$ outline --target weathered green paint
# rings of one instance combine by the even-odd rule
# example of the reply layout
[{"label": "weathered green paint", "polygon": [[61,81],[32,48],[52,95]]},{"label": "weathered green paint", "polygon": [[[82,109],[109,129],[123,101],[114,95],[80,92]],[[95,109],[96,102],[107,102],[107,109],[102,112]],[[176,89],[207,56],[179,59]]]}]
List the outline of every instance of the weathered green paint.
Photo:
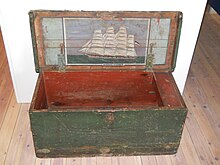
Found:
[{"label": "weathered green paint", "polygon": [[35,70],[38,74],[40,72],[39,68],[40,70],[39,66],[38,57],[37,50],[36,46],[37,46],[36,42],[36,38],[35,33],[36,35],[34,25],[35,16],[33,11],[30,11],[29,14],[30,26],[32,39],[33,51],[34,56]]},{"label": "weathered green paint", "polygon": [[180,142],[182,130],[186,115],[186,109],[179,110],[153,110],[131,111],[119,111],[110,113],[106,112],[97,112],[93,111],[81,112],[30,112],[31,125],[32,129],[35,146],[36,154],[39,157],[66,157],[83,156],[112,155],[135,155],[158,154],[170,154],[176,152]]},{"label": "weathered green paint", "polygon": [[183,17],[182,13],[180,13],[178,19],[177,18],[178,24],[178,29],[176,41],[176,45],[174,54],[173,58],[173,62],[171,70],[173,72],[175,70],[177,58],[179,43],[180,37],[182,25],[182,21]]}]

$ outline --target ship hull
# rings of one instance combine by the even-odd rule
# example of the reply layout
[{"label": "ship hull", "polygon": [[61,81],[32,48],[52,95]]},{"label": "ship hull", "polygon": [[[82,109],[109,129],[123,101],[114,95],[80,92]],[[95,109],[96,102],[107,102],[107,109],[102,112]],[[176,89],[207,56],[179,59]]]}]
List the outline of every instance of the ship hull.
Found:
[{"label": "ship hull", "polygon": [[100,55],[96,54],[98,55],[86,55],[90,58],[98,58],[111,59],[134,59],[137,57],[129,56],[116,56],[108,55],[102,56],[104,55]]}]

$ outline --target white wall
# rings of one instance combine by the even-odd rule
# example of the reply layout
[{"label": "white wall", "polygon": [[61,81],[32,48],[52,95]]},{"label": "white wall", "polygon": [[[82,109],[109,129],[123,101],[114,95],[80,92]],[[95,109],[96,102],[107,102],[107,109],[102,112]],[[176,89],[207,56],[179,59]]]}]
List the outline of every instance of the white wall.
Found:
[{"label": "white wall", "polygon": [[6,48],[10,69],[18,103],[30,102],[31,100],[36,81],[37,75],[34,70],[34,65],[33,56],[28,14],[29,10],[38,9],[65,10],[88,10],[93,11],[97,10],[116,11],[124,10],[131,11],[183,11],[183,22],[176,69],[174,73],[174,77],[181,92],[183,91],[187,75],[194,49],[207,0],[177,0],[173,1],[155,0],[79,0],[73,1],[64,0],[60,1],[56,0],[51,1],[49,0],[22,0],[18,1],[8,0],[0,3],[0,23]]}]

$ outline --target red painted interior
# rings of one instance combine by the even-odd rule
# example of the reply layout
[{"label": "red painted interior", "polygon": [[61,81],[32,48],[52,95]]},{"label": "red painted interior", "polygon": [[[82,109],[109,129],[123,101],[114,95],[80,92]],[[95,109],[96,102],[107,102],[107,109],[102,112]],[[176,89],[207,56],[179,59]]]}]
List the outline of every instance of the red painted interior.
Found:
[{"label": "red painted interior", "polygon": [[178,89],[174,79],[171,73],[161,72],[157,72],[154,74],[158,89],[161,97],[162,103],[163,101],[163,106],[172,108],[173,107],[185,107],[185,104]]},{"label": "red painted interior", "polygon": [[40,75],[39,78],[36,89],[35,93],[36,92],[33,98],[34,104],[34,108],[37,109],[44,109],[48,108],[47,103],[46,97],[45,88],[43,77],[44,76]]},{"label": "red painted interior", "polygon": [[35,109],[60,108],[70,108],[85,109],[89,107],[106,108],[117,108],[117,107],[129,109],[129,108],[134,109],[140,107],[152,107],[175,106],[182,106],[182,100],[179,99],[179,95],[175,83],[170,74],[166,73],[159,73],[154,76],[152,72],[136,71],[114,71],[72,72],[58,72],[44,71],[41,76],[38,90],[36,98]]}]

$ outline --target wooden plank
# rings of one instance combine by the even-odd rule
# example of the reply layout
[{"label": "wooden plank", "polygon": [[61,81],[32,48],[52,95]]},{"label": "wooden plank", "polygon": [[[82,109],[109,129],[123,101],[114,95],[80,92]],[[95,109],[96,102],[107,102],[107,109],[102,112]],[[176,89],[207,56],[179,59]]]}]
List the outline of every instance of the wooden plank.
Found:
[{"label": "wooden plank", "polygon": [[66,163],[66,159],[64,158],[52,158],[51,161],[51,165],[65,165]]},{"label": "wooden plank", "polygon": [[11,79],[9,70],[7,61],[5,60],[4,64],[0,70],[0,74],[1,72],[0,77],[0,109],[1,107],[0,116],[0,129],[2,124],[2,123],[4,119],[6,113],[10,100],[11,97],[13,92],[13,88]]},{"label": "wooden plank", "polygon": [[[216,72],[212,68],[208,66],[210,64],[207,62],[202,62],[206,60],[206,58],[202,56],[197,57],[196,55],[192,63],[193,64],[191,68],[191,71],[194,76],[195,74],[197,78],[213,78],[214,76],[216,77],[218,76]],[[203,50],[202,52],[199,45],[196,50],[197,53],[198,51],[198,54],[203,54]]]},{"label": "wooden plank", "polygon": [[[211,54],[211,51],[213,49],[208,47],[205,48],[200,42],[197,47],[198,57],[194,57],[196,58],[192,61],[195,61],[195,65],[193,65],[192,70],[197,72],[200,71],[201,73],[196,75],[198,78],[202,78],[200,77],[206,78],[219,79],[220,67],[218,64],[220,62],[220,58],[215,56],[213,51]],[[200,68],[202,70],[194,69],[196,68]],[[218,50],[219,52],[220,50],[220,49]],[[212,49],[210,50],[207,49]],[[204,74],[205,73],[207,74]]]},{"label": "wooden plank", "polygon": [[156,160],[156,156],[141,156],[142,164],[145,165],[158,165]]},{"label": "wooden plank", "polygon": [[97,164],[96,159],[96,157],[92,157],[91,160],[91,165],[96,165]]},{"label": "wooden plank", "polygon": [[[208,18],[213,20],[214,23],[215,21],[216,26],[219,27],[220,25],[220,19],[218,14],[213,14],[208,17]],[[217,31],[218,33],[218,29],[214,29]]]},{"label": "wooden plank", "polygon": [[156,160],[158,165],[162,164],[165,165],[171,165],[172,163],[171,158],[170,160],[170,155],[158,155],[160,156],[156,156]]},{"label": "wooden plank", "polygon": [[111,159],[112,165],[119,165],[119,157],[112,157],[112,161]]},{"label": "wooden plank", "polygon": [[12,97],[13,91],[12,87],[9,83],[7,87],[7,84],[5,80],[0,86],[0,93],[1,91],[0,98],[0,105],[1,109],[0,114],[0,129],[2,125],[6,114],[8,109],[9,104]]},{"label": "wooden plank", "polygon": [[11,84],[12,85],[11,81],[7,82],[7,81],[10,77],[8,65],[6,55],[4,44],[2,36],[1,29],[0,30],[0,64],[0,93],[1,91],[0,100],[0,105],[1,109],[0,114],[0,129],[2,124],[2,123],[4,119],[6,112],[6,110],[10,101],[9,97],[10,99],[12,92]]},{"label": "wooden plank", "polygon": [[82,158],[67,158],[66,161],[66,165],[82,165]]},{"label": "wooden plank", "polygon": [[[20,164],[22,164],[22,163],[30,165],[35,163],[35,161],[36,157],[34,152],[33,141],[31,133],[29,132],[26,136],[25,142],[22,148],[23,148],[22,153],[21,151]],[[23,159],[25,156],[25,160]]]},{"label": "wooden plank", "polygon": [[187,165],[187,163],[182,150],[181,144],[181,142],[177,153],[171,156],[170,158],[172,162],[173,165],[181,165],[179,164],[183,165]]},{"label": "wooden plank", "polygon": [[18,117],[14,131],[12,137],[7,154],[5,161],[5,164],[15,164],[16,162],[16,156],[19,150],[19,146],[22,141],[23,140],[24,140],[28,127],[29,122],[27,116],[27,108],[30,106],[27,104],[22,104],[21,108],[20,112],[21,111]]},{"label": "wooden plank", "polygon": [[142,165],[142,163],[141,156],[134,156],[134,165]]},{"label": "wooden plank", "polygon": [[83,158],[82,159],[82,163],[80,164],[85,165],[96,165],[96,157],[85,157]]},{"label": "wooden plank", "polygon": [[[193,85],[191,86],[187,86],[185,90],[187,91],[191,91],[193,92],[189,94],[188,99],[186,103],[190,102],[194,103],[198,103],[200,104],[196,104],[196,108],[194,111],[191,107],[191,111],[194,116],[195,116],[196,120],[198,123],[205,138],[206,138],[208,146],[209,146],[211,151],[215,158],[217,162],[220,156],[220,152],[219,147],[220,149],[220,143],[219,139],[212,128],[212,127],[209,121],[209,117],[208,119],[206,115],[202,110],[202,105],[200,105],[201,100],[201,92],[198,92],[199,88],[195,88],[197,86],[197,85],[193,79],[192,79],[187,80]],[[194,91],[194,89],[198,90],[196,91]],[[191,125],[190,127],[192,127]],[[195,107],[195,104],[194,105]]]},{"label": "wooden plank", "polygon": [[0,130],[0,149],[1,147],[0,154],[0,164],[3,164],[5,160],[8,150],[8,149],[11,139],[14,129],[17,119],[18,116],[20,111],[21,104],[18,104],[16,101],[15,95],[13,95],[8,108],[5,116],[4,121]]},{"label": "wooden plank", "polygon": [[[219,63],[216,61],[214,61],[210,63],[211,57],[216,53],[212,54],[211,54],[202,50],[202,46],[200,46],[196,52],[198,52],[194,58],[189,78],[191,78],[194,83],[196,83],[195,88],[191,89],[198,95],[194,97],[199,97],[199,100],[198,100],[201,105],[201,109],[208,118],[211,125],[217,136],[220,138],[219,126],[220,114],[219,108],[220,108],[219,102],[220,92],[220,87],[219,83],[220,79],[219,75],[216,71],[216,68],[213,68],[212,63]],[[206,60],[207,58],[205,54],[210,54],[210,60]],[[218,65],[219,71],[220,69],[220,65]]]},{"label": "wooden plank", "polygon": [[[200,93],[198,97],[201,103],[201,105],[200,107],[203,112],[207,117],[212,128],[218,138],[220,139],[220,133],[219,129],[220,123],[220,111],[219,113],[220,106],[219,102],[220,94],[220,85],[218,88],[218,85],[213,85],[218,81],[214,82],[216,80],[205,79],[199,80],[201,79],[197,79],[194,81],[198,84],[197,85],[201,87]],[[220,80],[220,78],[219,80],[218,83]]]},{"label": "wooden plank", "polygon": [[90,165],[91,163],[91,159],[89,157],[85,157],[83,158],[82,159],[82,165]]},{"label": "wooden plank", "polygon": [[[6,57],[4,46],[2,43],[2,41],[0,41],[0,58],[1,56],[0,65],[0,71],[3,70],[5,64],[7,60]],[[0,40],[1,40],[1,39],[0,38]]]},{"label": "wooden plank", "polygon": [[96,164],[99,165],[111,165],[112,163],[111,164],[111,160],[112,162],[111,157],[96,157]]},{"label": "wooden plank", "polygon": [[219,134],[220,117],[219,106],[220,88],[219,84],[220,78],[220,67],[219,63],[220,61],[219,54],[220,50],[219,46],[220,38],[218,31],[220,24],[216,22],[220,20],[219,17],[214,20],[211,16],[207,16],[204,20],[204,24],[201,30],[201,33],[190,71],[190,73],[185,88],[184,97],[188,106],[190,110],[189,118],[187,120],[186,124],[193,142],[198,155],[202,164],[219,164],[219,147],[220,149]]},{"label": "wooden plank", "polygon": [[[204,25],[202,29],[203,35],[200,36],[202,43],[204,43],[204,47],[207,47],[212,48],[213,52],[209,52],[211,53],[211,56],[218,56],[218,50],[220,49],[218,45],[218,44],[220,41],[220,34],[217,32],[219,32],[220,20],[218,15],[210,15],[206,17],[205,17],[204,21]],[[204,33],[207,32],[208,30],[208,33]],[[214,52],[215,54],[212,53]]]},{"label": "wooden plank", "polygon": [[140,156],[121,156],[123,157],[118,157],[118,164],[123,165],[142,165],[142,161]]},{"label": "wooden plank", "polygon": [[0,28],[0,59],[1,58],[0,63],[0,67],[1,69],[3,64],[6,60],[6,55],[5,46],[4,45],[2,33]]},{"label": "wooden plank", "polygon": [[[215,160],[213,156],[210,148],[209,147],[208,142],[205,138],[194,116],[192,112],[189,112],[188,114],[187,123],[186,121],[186,126],[190,133],[191,138],[195,148],[200,160],[201,164],[214,164]],[[190,109],[192,110],[199,111],[199,109],[197,108],[193,109],[193,106],[189,106]],[[188,103],[187,105],[189,105]],[[195,105],[195,102],[194,103]],[[204,145],[205,144],[207,145]]]},{"label": "wooden plank", "polygon": [[186,127],[185,126],[183,133],[182,147],[182,148],[184,155],[185,158],[187,163],[186,164],[200,165],[201,164],[198,156],[192,141],[189,133]]},{"label": "wooden plank", "polygon": [[36,158],[35,163],[35,165],[50,165],[51,163],[51,159],[44,159]]},{"label": "wooden plank", "polygon": [[[218,76],[220,72],[220,66],[218,65],[220,61],[219,54],[215,52],[219,52],[220,50],[220,48],[215,46],[214,43],[212,45],[208,46],[204,46],[204,44],[200,43],[199,42],[198,47],[202,52],[200,56],[200,58],[204,58],[206,60],[202,61],[201,59],[202,63],[207,63],[210,65],[206,65],[205,68],[208,67],[210,67],[214,73],[215,72]],[[212,76],[212,74],[209,75]],[[220,43],[220,38],[219,41]],[[210,42],[212,42],[211,40]],[[217,42],[216,40],[215,42]]]},{"label": "wooden plank", "polygon": [[[27,125],[26,130],[24,142],[22,146],[22,149],[19,161],[21,165],[23,162],[23,164],[27,164],[29,165],[34,164],[36,158],[34,150],[33,140],[31,131],[30,126],[30,122],[28,122],[28,127]],[[25,111],[25,116],[27,121],[29,121],[29,104],[24,111]],[[26,157],[25,158],[25,159],[22,158]],[[21,122],[20,124],[22,124]]]}]

